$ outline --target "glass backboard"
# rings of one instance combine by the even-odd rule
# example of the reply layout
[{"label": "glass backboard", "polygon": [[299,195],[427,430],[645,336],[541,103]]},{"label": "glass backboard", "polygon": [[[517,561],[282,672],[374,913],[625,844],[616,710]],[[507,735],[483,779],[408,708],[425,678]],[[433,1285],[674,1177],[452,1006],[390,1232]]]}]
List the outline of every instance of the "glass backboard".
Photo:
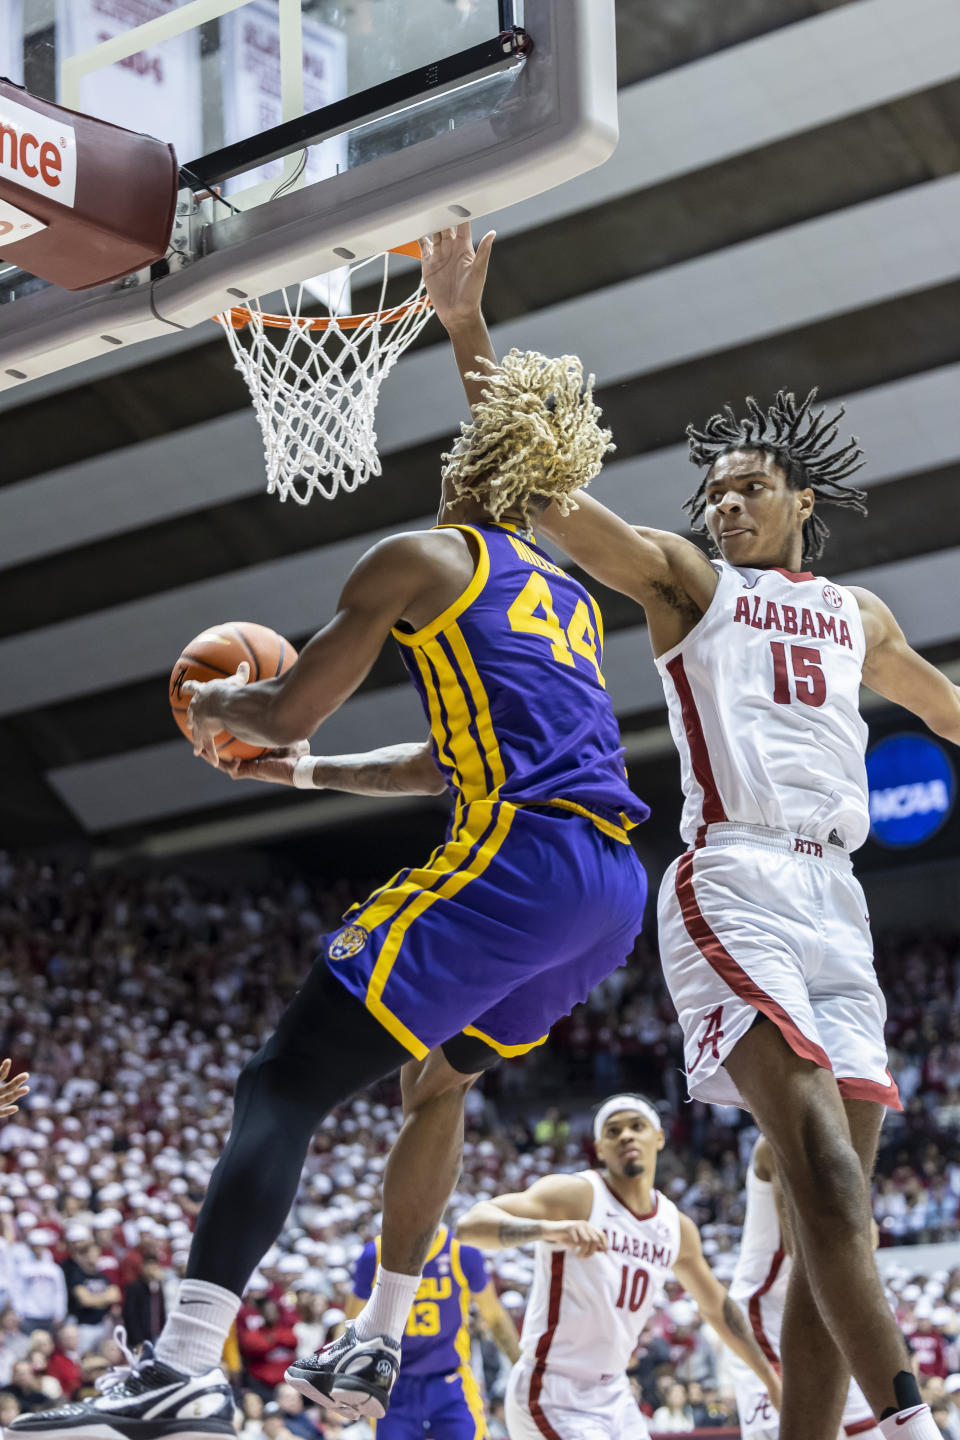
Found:
[{"label": "glass backboard", "polygon": [[613,0],[178,0],[4,0],[9,13],[0,34],[0,72],[21,79],[31,94],[171,142],[181,165],[181,201],[167,261],[125,281],[74,296],[43,284],[17,266],[12,252],[0,260],[0,389],[118,346],[201,322],[240,300],[334,270],[346,261],[408,242],[427,230],[502,208],[562,182],[607,158],[617,139]]}]

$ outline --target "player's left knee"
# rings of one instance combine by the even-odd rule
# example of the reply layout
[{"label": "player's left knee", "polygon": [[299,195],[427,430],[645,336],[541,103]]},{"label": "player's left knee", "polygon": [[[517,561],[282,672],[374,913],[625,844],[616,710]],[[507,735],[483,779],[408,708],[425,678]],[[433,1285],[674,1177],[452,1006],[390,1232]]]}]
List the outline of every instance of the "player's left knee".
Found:
[{"label": "player's left knee", "polygon": [[440,1049],[435,1049],[423,1061],[411,1061],[405,1064],[401,1072],[401,1088],[403,1108],[405,1114],[442,1095],[464,1094],[479,1079],[479,1074],[465,1075],[453,1068]]}]

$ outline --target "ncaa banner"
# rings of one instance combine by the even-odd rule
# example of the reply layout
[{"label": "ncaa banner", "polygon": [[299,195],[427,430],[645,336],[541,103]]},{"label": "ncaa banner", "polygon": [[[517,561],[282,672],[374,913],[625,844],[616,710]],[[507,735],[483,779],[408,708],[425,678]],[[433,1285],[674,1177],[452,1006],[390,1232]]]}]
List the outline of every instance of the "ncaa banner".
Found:
[{"label": "ncaa banner", "polygon": [[4,77],[18,84],[23,83],[23,15],[22,0],[4,0],[3,13],[0,17],[0,77]]},{"label": "ncaa banner", "polygon": [[[200,53],[200,32],[195,28],[82,77],[78,110],[174,145],[179,162],[186,163],[203,153]],[[56,0],[56,43],[58,59],[74,56],[179,8],[179,0]]]}]

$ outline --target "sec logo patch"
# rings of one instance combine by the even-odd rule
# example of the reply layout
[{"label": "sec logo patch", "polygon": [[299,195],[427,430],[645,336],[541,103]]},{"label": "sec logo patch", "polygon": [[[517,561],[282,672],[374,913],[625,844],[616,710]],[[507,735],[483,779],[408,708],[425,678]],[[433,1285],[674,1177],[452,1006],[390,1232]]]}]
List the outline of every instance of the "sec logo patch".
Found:
[{"label": "sec logo patch", "polygon": [[828,584],[823,587],[822,595],[825,602],[829,607],[836,610],[842,608],[843,602],[843,597],[840,591],[835,586]]},{"label": "sec logo patch", "polygon": [[365,946],[369,937],[368,932],[360,925],[351,925],[342,930],[329,945],[328,952],[332,959],[337,960],[349,958],[359,953]]}]

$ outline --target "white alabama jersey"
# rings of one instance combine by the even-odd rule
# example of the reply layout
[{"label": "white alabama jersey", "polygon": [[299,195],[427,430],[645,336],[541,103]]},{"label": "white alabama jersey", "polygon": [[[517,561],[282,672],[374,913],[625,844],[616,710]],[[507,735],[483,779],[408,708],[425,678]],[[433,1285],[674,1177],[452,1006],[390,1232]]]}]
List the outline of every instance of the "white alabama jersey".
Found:
[{"label": "white alabama jersey", "polygon": [[851,852],[862,844],[869,830],[868,791],[864,758],[867,730],[858,709],[865,640],[859,606],[851,591],[824,578],[778,570],[739,569],[718,561],[719,584],[707,612],[680,644],[656,659],[667,699],[671,731],[680,754],[685,802],[681,825],[683,840],[693,845],[702,826],[730,822],[783,830],[824,842],[834,839]]},{"label": "white alabama jersey", "polygon": [[589,1222],[606,1235],[608,1251],[585,1258],[542,1242],[536,1244],[535,1274],[521,1333],[521,1357],[540,1369],[595,1381],[606,1380],[624,1373],[648,1318],[676,1262],[680,1245],[680,1220],[676,1205],[654,1190],[653,1207],[647,1216],[638,1216],[620,1201],[598,1171],[583,1171],[594,1192]]}]

